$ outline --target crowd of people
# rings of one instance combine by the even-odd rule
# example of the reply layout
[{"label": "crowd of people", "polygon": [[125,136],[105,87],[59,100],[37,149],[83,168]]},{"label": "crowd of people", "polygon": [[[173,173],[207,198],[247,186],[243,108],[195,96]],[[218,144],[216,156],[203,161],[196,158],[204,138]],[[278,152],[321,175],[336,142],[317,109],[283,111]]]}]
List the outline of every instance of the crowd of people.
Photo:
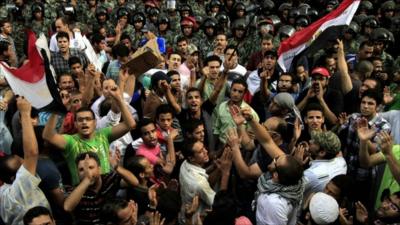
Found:
[{"label": "crowd of people", "polygon": [[[327,39],[323,48],[297,57],[287,72],[277,64],[279,44],[338,7],[342,0],[291,0],[283,1],[261,0],[62,0],[7,0],[0,3],[0,62],[3,67],[19,68],[29,62],[27,50],[29,32],[47,37],[51,64],[62,104],[57,111],[33,108],[27,97],[14,92],[4,74],[0,74],[0,224],[15,225],[96,224],[163,225],[234,225],[400,224],[400,44],[400,0],[361,0],[351,23],[335,36]],[[155,40],[161,55],[158,65],[141,74],[134,74],[126,65],[147,42]],[[85,53],[82,37],[87,37],[96,55],[95,61]]]}]

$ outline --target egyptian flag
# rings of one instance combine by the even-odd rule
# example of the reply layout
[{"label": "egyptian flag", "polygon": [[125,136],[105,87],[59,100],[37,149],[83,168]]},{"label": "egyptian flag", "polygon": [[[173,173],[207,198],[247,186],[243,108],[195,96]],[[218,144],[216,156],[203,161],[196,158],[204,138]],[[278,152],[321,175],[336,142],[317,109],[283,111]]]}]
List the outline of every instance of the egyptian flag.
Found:
[{"label": "egyptian flag", "polygon": [[0,74],[4,75],[15,95],[23,96],[31,103],[33,107],[40,110],[65,113],[66,109],[62,103],[53,74],[55,72],[50,68],[49,57],[49,52],[46,38],[42,34],[37,41],[34,33],[30,31],[28,34],[28,56],[29,62],[17,69],[9,67],[2,62],[0,62]]},{"label": "egyptian flag", "polygon": [[338,8],[321,18],[302,30],[298,31],[292,36],[281,43],[278,52],[278,63],[284,71],[292,70],[291,66],[299,56],[307,55],[315,53],[319,50],[325,48],[328,40],[336,40],[345,26],[349,25],[359,5],[360,0],[344,0],[338,7]]}]

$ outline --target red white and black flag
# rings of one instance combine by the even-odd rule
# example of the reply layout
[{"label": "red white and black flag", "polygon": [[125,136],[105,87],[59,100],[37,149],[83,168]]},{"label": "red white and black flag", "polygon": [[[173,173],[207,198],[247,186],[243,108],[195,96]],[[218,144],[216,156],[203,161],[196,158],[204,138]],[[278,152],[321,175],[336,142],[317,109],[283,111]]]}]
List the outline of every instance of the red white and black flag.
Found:
[{"label": "red white and black flag", "polygon": [[327,40],[335,40],[342,33],[343,27],[349,25],[359,5],[360,0],[345,0],[334,10],[302,30],[298,31],[292,36],[281,43],[278,52],[278,62],[280,66],[284,71],[288,71],[292,69],[291,66],[296,56],[307,54],[312,54],[321,49],[326,48]]},{"label": "red white and black flag", "polygon": [[49,58],[49,52],[46,38],[42,34],[38,40],[33,32],[28,32],[28,57],[29,61],[18,69],[9,67],[2,62],[0,62],[0,74],[4,75],[15,95],[23,96],[37,109],[48,111],[67,112],[61,100],[53,74],[54,74],[50,67]]}]

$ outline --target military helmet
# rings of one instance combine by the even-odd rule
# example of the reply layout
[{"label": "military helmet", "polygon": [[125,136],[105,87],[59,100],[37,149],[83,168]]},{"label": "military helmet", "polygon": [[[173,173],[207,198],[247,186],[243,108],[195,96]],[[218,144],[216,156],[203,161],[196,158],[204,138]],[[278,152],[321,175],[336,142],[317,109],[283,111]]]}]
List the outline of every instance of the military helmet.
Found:
[{"label": "military helmet", "polygon": [[229,21],[229,17],[224,13],[218,13],[216,16],[216,18],[219,24],[228,23]]},{"label": "military helmet", "polygon": [[291,37],[296,31],[294,27],[290,25],[283,25],[283,26],[279,28],[278,33],[280,39],[282,39],[284,37]]},{"label": "military helmet", "polygon": [[157,19],[157,25],[165,23],[168,24],[170,23],[169,17],[168,16],[164,14],[160,14]]},{"label": "military helmet", "polygon": [[103,7],[104,6],[101,6],[97,7],[95,12],[96,16],[97,17],[101,15],[106,15],[108,18],[108,12],[107,8]]},{"label": "military helmet", "polygon": [[181,4],[178,9],[179,12],[187,11],[191,12],[192,10],[190,5],[186,3],[182,4]]},{"label": "military helmet", "polygon": [[393,33],[388,30],[384,28],[377,28],[372,32],[370,37],[372,41],[381,41],[385,43],[386,44],[394,44],[395,40],[393,34]]},{"label": "military helmet", "polygon": [[366,0],[364,0],[360,2],[358,10],[362,11],[363,10],[367,11],[368,12],[372,10],[373,9],[373,5],[370,1]]},{"label": "military helmet", "polygon": [[222,7],[222,5],[220,1],[218,0],[211,0],[209,3],[209,9],[216,7]]},{"label": "military helmet", "polygon": [[43,13],[44,11],[44,5],[42,3],[36,2],[32,4],[31,9],[32,13],[37,12],[39,11]]},{"label": "military helmet", "polygon": [[264,10],[271,11],[274,9],[275,5],[275,3],[271,0],[264,0],[261,5],[263,12]]},{"label": "military helmet", "polygon": [[292,4],[290,3],[284,2],[286,3],[283,3],[279,6],[278,11],[282,12],[283,11],[292,9]]},{"label": "military helmet", "polygon": [[217,26],[218,22],[215,18],[211,17],[206,17],[208,18],[205,18],[202,24],[203,29],[204,28],[211,27],[215,28]]},{"label": "military helmet", "polygon": [[142,12],[137,12],[133,15],[132,19],[132,23],[139,22],[143,22],[144,25],[146,23],[146,19],[144,13]]},{"label": "military helmet", "polygon": [[118,8],[116,15],[118,20],[119,19],[122,17],[127,16],[128,18],[130,17],[130,13],[128,9],[124,7],[119,7],[121,8]]},{"label": "military helmet", "polygon": [[396,7],[396,6],[395,2],[391,0],[385,2],[381,5],[381,9],[383,12],[390,11],[394,11]]},{"label": "military helmet", "polygon": [[248,25],[246,20],[242,18],[235,20],[232,25],[232,30],[245,30],[246,32],[247,28],[247,24]]},{"label": "military helmet", "polygon": [[350,34],[351,32],[354,36],[355,35],[360,32],[361,29],[360,28],[359,24],[357,22],[353,21],[351,21],[346,30],[348,33],[350,30]]},{"label": "military helmet", "polygon": [[150,16],[158,16],[160,14],[160,10],[158,8],[152,7],[150,9],[149,7],[148,14]]},{"label": "military helmet", "polygon": [[234,11],[237,11],[242,10],[246,11],[246,7],[244,3],[242,2],[239,2],[235,3],[233,7]]},{"label": "military helmet", "polygon": [[305,27],[309,25],[310,23],[310,22],[308,18],[309,17],[303,16],[298,16],[296,19],[295,24],[296,26]]},{"label": "military helmet", "polygon": [[368,18],[364,21],[364,27],[367,26],[365,27],[377,28],[379,27],[379,23],[378,20],[374,17],[372,16]]}]

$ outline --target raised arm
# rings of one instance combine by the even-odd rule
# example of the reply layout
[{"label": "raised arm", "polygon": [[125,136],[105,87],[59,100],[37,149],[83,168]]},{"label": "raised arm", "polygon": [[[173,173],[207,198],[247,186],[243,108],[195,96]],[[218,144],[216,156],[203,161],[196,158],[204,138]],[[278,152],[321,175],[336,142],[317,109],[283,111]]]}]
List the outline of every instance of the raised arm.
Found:
[{"label": "raised arm", "polygon": [[131,172],[120,165],[120,160],[121,158],[119,149],[116,149],[113,155],[110,150],[110,153],[109,160],[112,167],[122,178],[126,183],[132,186],[138,186],[139,184],[139,182],[136,176]]},{"label": "raised arm", "polygon": [[171,174],[173,170],[176,163],[176,157],[174,145],[174,140],[178,135],[178,131],[175,129],[174,129],[170,131],[167,140],[167,154],[166,159],[163,165],[162,166],[163,171],[168,174]]},{"label": "raised arm", "polygon": [[368,141],[375,136],[375,132],[373,129],[369,129],[368,126],[368,122],[366,119],[362,119],[358,122],[357,127],[357,133],[360,140],[360,148],[359,153],[360,165],[365,168],[369,168],[384,162],[385,160],[381,153],[377,153],[369,154],[368,149]]},{"label": "raised arm", "polygon": [[90,156],[86,155],[84,163],[84,170],[85,176],[78,186],[77,185],[74,189],[65,200],[64,203],[64,210],[67,212],[73,212],[81,200],[85,192],[86,192],[90,185],[94,183],[96,178],[95,177],[93,173],[94,172],[89,169],[89,157]]},{"label": "raised arm", "polygon": [[381,141],[381,143],[382,153],[385,155],[387,163],[391,172],[397,183],[400,183],[400,166],[398,161],[395,157],[392,150],[393,146],[393,139],[387,132],[383,131],[378,134],[380,136],[378,136]]},{"label": "raised arm", "polygon": [[348,72],[348,67],[345,59],[345,55],[343,41],[338,39],[337,41],[339,46],[337,55],[338,59],[338,67],[340,74],[339,72],[341,79],[341,89],[343,94],[347,94],[348,93],[352,90],[353,86],[352,83],[351,78]]},{"label": "raised arm", "polygon": [[120,109],[123,122],[121,122],[115,126],[112,127],[111,136],[111,141],[115,140],[121,137],[128,132],[136,127],[136,123],[129,111],[127,106],[124,101],[122,97],[122,94],[120,90],[116,85],[109,90],[109,94],[113,97],[113,101],[115,101]]},{"label": "raised arm", "polygon": [[281,155],[282,155],[286,154],[276,145],[271,137],[263,126],[253,119],[252,113],[250,108],[244,108],[243,110],[242,108],[242,113],[246,120],[254,131],[256,138],[260,143],[263,147],[265,151],[269,154],[271,158],[275,158]]},{"label": "raised arm", "polygon": [[63,136],[60,133],[59,135],[55,129],[58,115],[52,113],[43,131],[43,135],[42,133],[43,138],[53,145],[60,149],[64,150],[67,143]]},{"label": "raised arm", "polygon": [[22,133],[23,141],[24,161],[23,165],[32,175],[36,176],[36,169],[39,152],[38,154],[38,145],[36,137],[34,131],[30,116],[31,112],[31,104],[23,97],[18,97],[17,102],[17,106],[21,116]]}]

